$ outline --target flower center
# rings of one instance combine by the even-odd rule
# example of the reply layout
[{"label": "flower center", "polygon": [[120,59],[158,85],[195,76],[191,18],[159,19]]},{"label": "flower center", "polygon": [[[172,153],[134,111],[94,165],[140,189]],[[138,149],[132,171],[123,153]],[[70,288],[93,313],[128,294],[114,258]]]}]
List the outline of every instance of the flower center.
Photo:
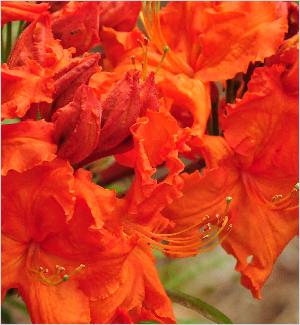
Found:
[{"label": "flower center", "polygon": [[30,271],[36,275],[37,275],[38,280],[42,282],[44,284],[51,286],[55,286],[67,281],[73,276],[85,268],[85,264],[81,264],[77,267],[70,271],[72,272],[67,273],[65,267],[58,265],[56,265],[53,272],[49,272],[49,269],[41,266],[37,269],[33,269]]}]

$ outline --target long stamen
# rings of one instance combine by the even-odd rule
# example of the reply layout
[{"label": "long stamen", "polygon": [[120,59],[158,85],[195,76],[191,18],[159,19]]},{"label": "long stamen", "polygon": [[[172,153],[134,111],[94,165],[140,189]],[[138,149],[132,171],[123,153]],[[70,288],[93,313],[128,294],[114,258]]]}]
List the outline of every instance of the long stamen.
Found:
[{"label": "long stamen", "polygon": [[[153,44],[156,46],[159,51],[163,51],[164,47],[167,46],[167,43],[164,36],[162,32],[159,13],[160,9],[160,1],[146,1],[143,6],[142,11],[142,21],[144,25],[146,31]],[[172,51],[170,51],[167,60],[171,66],[175,67],[180,68],[181,72],[182,72],[191,77],[195,74],[192,68]]]},{"label": "long stamen", "polygon": [[49,270],[44,268],[40,266],[37,270],[33,268],[32,273],[33,273],[37,275],[39,280],[40,281],[44,284],[51,286],[55,286],[67,281],[73,276],[85,268],[85,264],[80,264],[79,266],[74,269],[69,273],[65,273],[66,269],[62,266],[56,265],[55,268],[55,272],[49,274]]},{"label": "long stamen", "polygon": [[129,228],[135,233],[144,241],[152,247],[167,254],[174,255],[180,257],[184,257],[198,254],[204,251],[211,249],[221,242],[229,232],[232,226],[229,222],[228,216],[229,206],[232,200],[232,197],[226,197],[226,207],[222,215],[217,214],[213,217],[206,215],[197,223],[182,230],[174,233],[157,233],[150,231],[139,225],[129,225]]},{"label": "long stamen", "polygon": [[298,199],[296,204],[294,204],[296,196],[296,195],[299,191],[299,184],[298,182],[288,194],[277,194],[272,197],[271,202],[268,202],[269,207],[274,210],[287,209],[293,209],[297,207],[298,205]]},{"label": "long stamen", "polygon": [[155,74],[157,74],[159,71],[165,58],[167,54],[170,50],[170,49],[166,44],[163,48],[163,54],[159,63],[157,67],[156,68]]}]

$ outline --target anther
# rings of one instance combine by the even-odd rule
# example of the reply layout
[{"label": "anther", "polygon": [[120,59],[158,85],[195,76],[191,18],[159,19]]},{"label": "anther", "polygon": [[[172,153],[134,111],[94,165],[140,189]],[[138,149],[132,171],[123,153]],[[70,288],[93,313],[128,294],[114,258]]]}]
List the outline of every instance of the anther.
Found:
[{"label": "anther", "polygon": [[155,73],[157,74],[159,71],[161,67],[166,56],[166,55],[170,50],[169,46],[165,45],[163,47],[163,53],[160,61],[156,69]]},{"label": "anther", "polygon": [[292,189],[289,193],[285,194],[277,194],[272,197],[270,205],[270,208],[273,209],[277,210],[282,209],[293,209],[297,207],[298,205],[298,199],[296,202],[296,193],[298,193],[299,189],[299,183],[297,183]]},{"label": "anther", "polygon": [[283,195],[279,194],[278,195],[274,195],[272,198],[272,202],[275,202],[281,200],[283,197]]},{"label": "anther", "polygon": [[67,274],[61,274],[67,270],[63,267],[59,265],[55,265],[55,272],[48,274],[48,269],[46,269],[40,266],[37,270],[32,270],[32,272],[38,275],[38,279],[44,284],[53,286],[54,285],[58,285],[69,280],[71,277],[85,268],[85,264],[80,264],[80,265]]},{"label": "anther", "polygon": [[227,204],[231,203],[232,199],[232,197],[231,196],[227,196],[226,199],[226,203],[229,203]]},{"label": "anther", "polygon": [[144,46],[147,46],[148,45],[148,41],[149,41],[147,37],[145,35],[143,39]]}]

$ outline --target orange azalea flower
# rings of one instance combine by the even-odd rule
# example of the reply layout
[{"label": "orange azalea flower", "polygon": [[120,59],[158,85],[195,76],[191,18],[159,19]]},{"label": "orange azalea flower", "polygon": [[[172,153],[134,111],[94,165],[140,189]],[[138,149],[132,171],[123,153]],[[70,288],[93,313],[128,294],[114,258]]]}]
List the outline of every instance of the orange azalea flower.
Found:
[{"label": "orange azalea flower", "polygon": [[[175,119],[166,111],[157,112],[149,110],[145,117],[139,119],[137,123],[130,128],[134,139],[134,147],[131,151],[115,156],[121,164],[135,168],[135,177],[130,189],[124,198],[123,205],[123,214],[126,220],[126,226],[130,233],[136,234],[152,247],[175,257],[183,257],[192,256],[211,248],[218,242],[216,233],[224,235],[230,228],[226,209],[219,219],[208,219],[203,215],[200,220],[201,215],[194,215],[178,232],[176,227],[177,219],[171,213],[167,217],[162,215],[161,211],[175,200],[182,196],[183,180],[180,174],[184,167],[178,156],[179,152],[184,152],[190,149],[185,144],[186,134],[179,128]],[[160,180],[155,179],[158,172],[162,175]],[[208,223],[212,223],[210,229],[206,227]]]},{"label": "orange azalea flower", "polygon": [[54,125],[41,120],[42,121],[26,121],[14,124],[6,125],[2,125],[2,144],[1,148],[2,158],[2,175],[6,175],[9,170],[14,170],[18,172],[23,172],[36,166],[45,161],[50,161],[54,159],[57,148],[53,138]]},{"label": "orange azalea flower", "polygon": [[3,179],[2,258],[2,286],[3,298],[8,288],[17,288],[25,301],[34,323],[108,323],[117,317],[119,308],[126,309],[132,320],[139,320],[144,314],[160,322],[174,322],[171,305],[160,283],[149,248],[142,243],[138,243],[136,235],[130,237],[122,227],[122,222],[114,192],[105,190],[91,182],[88,172],[79,169],[73,177],[73,170],[67,162],[59,160],[43,164],[21,174],[11,170]]},{"label": "orange azalea flower", "polygon": [[275,260],[287,244],[298,232],[298,200],[296,196],[298,186],[294,187],[298,180],[298,96],[286,92],[283,82],[284,70],[283,66],[273,66],[268,68],[259,68],[255,70],[247,92],[244,98],[228,109],[228,114],[223,123],[224,137],[204,137],[202,144],[202,151],[208,167],[202,176],[197,172],[191,175],[183,175],[184,181],[183,197],[162,212],[165,217],[172,216],[179,230],[197,214],[206,214],[213,215],[221,210],[226,195],[233,197],[231,209],[233,228],[223,245],[227,252],[234,255],[238,261],[236,268],[242,275],[242,283],[252,291],[253,295],[257,298],[261,297],[260,290],[270,274]]},{"label": "orange azalea flower", "polygon": [[8,22],[21,20],[22,21],[33,21],[39,17],[42,13],[46,12],[49,7],[49,3],[42,3],[38,4],[26,2],[1,1],[1,24],[3,25]]},{"label": "orange azalea flower", "polygon": [[[250,62],[255,60],[260,61],[274,53],[282,41],[287,30],[287,7],[285,3],[234,2],[171,2],[158,13],[156,3],[146,3],[144,11],[145,26],[150,38],[160,52],[166,44],[171,49],[166,58],[167,69],[174,73],[183,73],[191,77],[195,77],[205,81],[220,80],[232,78],[238,72],[245,72]],[[177,26],[181,26],[183,32],[178,34],[173,33]],[[268,36],[272,34],[272,39]]]},{"label": "orange azalea flower", "polygon": [[[170,97],[173,101],[171,110],[180,122],[185,121],[184,116],[181,121],[178,107],[182,107],[183,116],[190,115],[188,119],[194,130],[194,134],[200,136],[204,134],[208,118],[210,114],[210,86],[202,82],[221,80],[234,77],[236,73],[246,71],[249,63],[256,60],[261,60],[273,54],[282,41],[287,30],[287,6],[283,3],[271,3],[263,4],[252,2],[247,3],[239,2],[234,3],[226,2],[170,2],[159,11],[159,4],[147,2],[143,8],[144,25],[150,40],[148,45],[142,44],[143,51],[129,39],[133,36],[126,36],[111,30],[106,31],[107,44],[103,39],[104,50],[107,48],[108,59],[113,56],[116,71],[125,71],[130,63],[129,57],[133,55],[137,64],[142,61],[144,66],[143,71],[147,65],[148,70],[160,70],[157,74],[157,81],[159,89],[165,97]],[[181,32],[178,36],[174,31],[178,26],[182,26]],[[142,40],[141,36],[134,35]],[[272,33],[272,38],[268,37]],[[226,42],[221,41],[226,38]]]}]

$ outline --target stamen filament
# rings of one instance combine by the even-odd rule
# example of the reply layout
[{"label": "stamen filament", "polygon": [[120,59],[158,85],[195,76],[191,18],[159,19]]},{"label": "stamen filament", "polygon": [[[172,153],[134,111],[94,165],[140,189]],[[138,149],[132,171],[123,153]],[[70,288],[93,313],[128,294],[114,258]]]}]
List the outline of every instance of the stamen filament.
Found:
[{"label": "stamen filament", "polygon": [[[220,241],[231,229],[232,225],[228,223],[229,219],[227,215],[232,197],[226,197],[226,205],[223,216],[217,214],[212,218],[207,215],[198,222],[180,231],[173,233],[157,233],[150,231],[139,225],[128,224],[128,228],[139,236],[146,243],[152,247],[167,254],[183,256],[188,256],[198,254],[198,253],[216,246]],[[194,231],[190,235],[188,231]]]}]

